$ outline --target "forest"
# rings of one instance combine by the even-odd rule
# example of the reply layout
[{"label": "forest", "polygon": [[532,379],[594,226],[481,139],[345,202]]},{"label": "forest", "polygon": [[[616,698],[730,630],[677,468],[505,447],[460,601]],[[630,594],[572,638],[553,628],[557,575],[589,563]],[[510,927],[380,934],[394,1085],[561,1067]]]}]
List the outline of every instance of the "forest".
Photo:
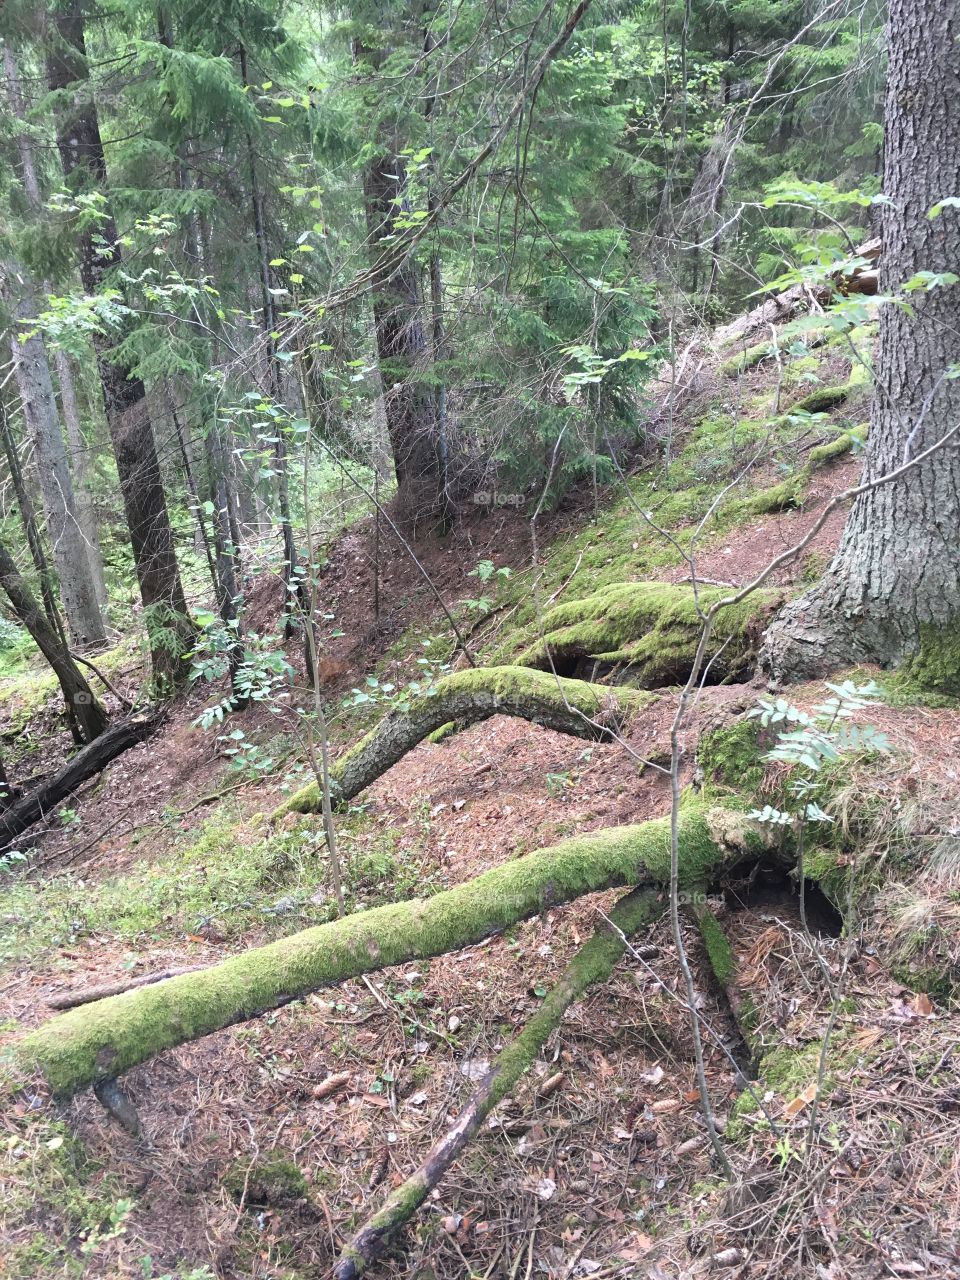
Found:
[{"label": "forest", "polygon": [[153,1280],[688,1280],[865,1280],[960,1276],[960,14],[954,0],[363,0],[345,9],[316,0],[4,0],[0,29],[0,1277]]}]

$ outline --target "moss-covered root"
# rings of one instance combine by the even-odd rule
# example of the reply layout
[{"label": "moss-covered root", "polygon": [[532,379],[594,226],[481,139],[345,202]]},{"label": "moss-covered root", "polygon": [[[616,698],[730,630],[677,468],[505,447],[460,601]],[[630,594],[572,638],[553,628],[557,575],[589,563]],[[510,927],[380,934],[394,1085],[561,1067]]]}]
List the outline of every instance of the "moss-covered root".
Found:
[{"label": "moss-covered root", "polygon": [[[544,615],[542,637],[522,651],[518,659],[521,664],[539,667],[546,665],[548,651],[554,663],[565,666],[584,660],[628,667],[630,679],[641,687],[652,688],[686,679],[702,630],[701,611],[730,594],[724,588],[700,587],[697,599],[691,586],[648,582],[612,584],[589,597],[555,606]],[[707,655],[708,659],[720,658],[711,668],[711,678],[734,678],[752,671],[754,653],[768,615],[782,602],[782,592],[757,591],[739,604],[719,611]]]},{"label": "moss-covered root", "polygon": [[[586,739],[610,739],[628,718],[650,703],[652,697],[636,691],[606,688],[519,667],[476,668],[441,678],[432,693],[418,697],[405,709],[392,711],[354,747],[335,762],[331,772],[337,802],[344,803],[359,794],[414,747],[442,727],[452,724],[459,730],[499,714],[520,718]],[[315,781],[298,791],[272,814],[274,820],[288,812],[317,812],[322,801]]]},{"label": "moss-covered root", "polygon": [[[617,827],[562,842],[489,871],[471,881],[424,900],[413,900],[360,912],[245,952],[212,966],[78,1008],[47,1022],[12,1047],[13,1066],[18,1073],[37,1073],[55,1093],[68,1094],[104,1078],[113,1077],[164,1050],[227,1027],[343,979],[406,962],[457,950],[551,907],[608,887],[662,884],[669,878],[669,821],[658,819],[636,825]],[[759,848],[763,842],[743,815],[691,800],[682,807],[680,831],[681,873],[685,885],[710,881],[721,866]]]},{"label": "moss-covered root", "polygon": [[754,1011],[749,996],[744,993],[737,982],[737,961],[725,932],[716,917],[699,897],[693,895],[688,911],[698,925],[713,975],[726,998],[728,1007],[748,1055],[754,1062],[761,1048],[754,1033],[755,1027]]},{"label": "moss-covered root", "polygon": [[535,1060],[546,1039],[558,1027],[566,1010],[593,984],[606,980],[625,950],[627,938],[655,920],[665,908],[665,896],[656,889],[635,890],[620,901],[590,939],[575,956],[521,1033],[495,1058],[453,1126],[435,1143],[415,1172],[390,1194],[382,1208],[369,1218],[344,1249],[333,1271],[334,1280],[354,1280],[379,1254],[392,1233],[408,1221],[476,1133],[489,1113],[516,1085]]}]

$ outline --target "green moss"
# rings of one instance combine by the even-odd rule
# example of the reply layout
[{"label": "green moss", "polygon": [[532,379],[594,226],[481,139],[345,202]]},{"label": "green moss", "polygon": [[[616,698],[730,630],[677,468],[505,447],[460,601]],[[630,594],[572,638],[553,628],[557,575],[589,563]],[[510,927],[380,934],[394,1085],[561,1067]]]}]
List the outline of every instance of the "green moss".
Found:
[{"label": "green moss", "polygon": [[764,779],[765,770],[759,738],[759,730],[756,720],[742,719],[727,727],[706,732],[700,739],[697,750],[698,763],[703,771],[705,788],[717,794],[733,792],[750,799],[755,798]]},{"label": "green moss", "polygon": [[736,961],[730,944],[721,926],[712,912],[705,908],[698,913],[698,923],[713,973],[720,984],[725,985],[731,981],[736,971]]},{"label": "green moss", "polygon": [[796,475],[787,478],[776,485],[761,491],[743,501],[742,510],[751,515],[759,515],[775,513],[800,507],[803,497],[803,480],[801,476]]},{"label": "green moss", "polygon": [[428,735],[426,740],[435,745],[438,745],[457,732],[457,726],[455,721],[448,721],[438,729]]},{"label": "green moss", "polygon": [[719,367],[719,372],[723,377],[734,378],[757,366],[764,360],[768,358],[774,358],[776,347],[772,342],[766,341],[749,347],[724,360]]},{"label": "green moss", "polygon": [[[459,949],[539,912],[597,890],[621,884],[663,883],[670,875],[670,820],[658,819],[635,826],[616,827],[573,839],[500,866],[466,883],[428,898],[363,911],[232,957],[216,965],[67,1012],[27,1035],[12,1051],[20,1071],[40,1070],[53,1090],[67,1093],[106,1076],[113,1076],[165,1049],[211,1032],[347,977]],[[684,885],[706,883],[722,860],[732,827],[714,838],[725,817],[688,798],[681,811],[681,879]]]},{"label": "green moss", "polygon": [[[554,662],[568,664],[587,657],[601,663],[628,666],[633,683],[649,688],[685,679],[701,633],[702,621],[692,586],[645,582],[614,584],[586,598],[555,606],[543,616],[543,637],[523,650],[517,661],[542,667],[547,661],[547,648]],[[722,668],[712,674],[734,677],[751,669],[755,643],[767,615],[783,598],[779,591],[759,591],[744,601],[719,612],[706,654],[709,661],[723,650]],[[700,587],[699,610],[705,610],[731,593],[723,588]]]},{"label": "green moss", "polygon": [[912,991],[926,993],[942,1004],[949,1007],[954,1006],[960,996],[960,976],[947,968],[926,964],[915,964],[905,959],[891,965],[891,972],[894,978]]},{"label": "green moss", "polygon": [[273,1152],[261,1159],[240,1158],[229,1167],[223,1177],[223,1186],[230,1196],[238,1203],[242,1201],[247,1207],[267,1207],[287,1204],[310,1197],[310,1188],[301,1170],[289,1156],[283,1153]]},{"label": "green moss", "polygon": [[847,384],[821,387],[809,393],[791,406],[791,412],[801,411],[808,413],[826,412],[838,406],[846,401],[852,393],[853,388]]},{"label": "green moss", "polygon": [[868,428],[866,423],[843,432],[833,439],[811,449],[808,455],[808,463],[811,468],[823,465],[849,453],[856,447],[862,445],[866,439]]},{"label": "green moss", "polygon": [[928,691],[951,698],[960,697],[960,622],[944,627],[924,623],[920,627],[920,647],[916,656],[903,666],[900,685],[910,684],[922,691]]}]

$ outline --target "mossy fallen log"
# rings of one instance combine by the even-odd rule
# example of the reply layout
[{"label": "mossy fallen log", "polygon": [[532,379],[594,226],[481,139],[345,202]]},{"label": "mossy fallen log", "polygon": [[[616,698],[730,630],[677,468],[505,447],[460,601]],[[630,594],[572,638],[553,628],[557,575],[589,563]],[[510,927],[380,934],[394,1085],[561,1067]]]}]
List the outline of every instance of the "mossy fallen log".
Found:
[{"label": "mossy fallen log", "polygon": [[636,890],[619,901],[586,944],[577,952],[524,1029],[492,1062],[453,1126],[435,1142],[417,1169],[389,1195],[382,1208],[369,1218],[344,1248],[333,1270],[334,1280],[354,1280],[380,1253],[392,1234],[414,1214],[479,1129],[493,1108],[510,1093],[534,1061],[549,1036],[560,1024],[566,1010],[592,986],[607,979],[626,949],[626,940],[642,928],[653,923],[665,910],[666,900],[662,893],[652,889]]},{"label": "mossy fallen log", "polygon": [[[552,663],[563,670],[623,666],[631,682],[642,688],[654,688],[686,679],[702,632],[702,620],[692,586],[651,582],[615,583],[586,598],[560,604],[544,613],[541,637],[521,652],[518,662],[540,668]],[[751,673],[756,648],[767,618],[783,600],[782,591],[759,590],[737,605],[719,611],[706,656],[708,661],[715,659],[709,675],[712,681],[745,677]],[[731,593],[727,589],[702,586],[698,594],[702,612]]]},{"label": "mossy fallen log", "polygon": [[[497,715],[513,716],[572,735],[593,740],[610,740],[629,717],[651,703],[651,695],[634,690],[606,688],[520,667],[477,668],[448,675],[437,682],[434,692],[414,698],[408,706],[391,711],[376,727],[334,763],[331,772],[335,803],[344,803],[358,795],[423,740],[441,728],[454,725],[456,732]],[[272,814],[274,820],[289,812],[311,812],[320,810],[320,791],[313,781],[292,796]]]},{"label": "mossy fallen log", "polygon": [[[463,948],[547,909],[610,887],[662,885],[669,880],[670,820],[658,819],[574,838],[489,871],[467,883],[427,898],[363,911],[234,956],[218,964],[72,1010],[49,1021],[12,1046],[14,1076],[38,1078],[60,1095],[115,1076],[163,1051],[250,1018],[346,978]],[[721,868],[765,849],[764,835],[741,814],[690,800],[682,806],[679,831],[681,878],[685,886],[713,881]]]}]

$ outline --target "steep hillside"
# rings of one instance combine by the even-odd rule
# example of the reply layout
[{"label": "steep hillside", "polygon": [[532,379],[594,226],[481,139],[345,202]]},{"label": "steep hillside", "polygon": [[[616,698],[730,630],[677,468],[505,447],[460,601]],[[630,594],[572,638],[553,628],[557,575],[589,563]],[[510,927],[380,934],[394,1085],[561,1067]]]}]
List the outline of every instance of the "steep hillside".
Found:
[{"label": "steep hillside", "polygon": [[[695,340],[652,394],[647,441],[603,498],[534,521],[512,508],[475,516],[438,545],[385,546],[373,567],[373,526],[357,523],[328,549],[321,673],[343,803],[336,818],[348,918],[339,926],[318,790],[294,703],[311,704],[305,685],[203,730],[195,722],[225,691],[198,681],[158,733],[80,791],[3,866],[0,949],[9,1083],[2,1161],[4,1276],[303,1277],[351,1274],[350,1241],[393,1191],[406,1218],[369,1274],[427,1277],[814,1276],[826,1279],[960,1274],[960,1095],[957,1065],[959,710],[896,673],[843,671],[833,684],[771,691],[756,664],[761,634],[772,611],[821,573],[839,536],[867,425],[871,322],[848,336],[788,323]],[[3,694],[11,780],[54,770],[49,687],[19,674]],[[704,1122],[682,956],[663,910],[674,782],[681,787],[681,924],[721,1160]],[[414,1214],[407,1178],[501,1071],[511,1083]],[[742,602],[720,612],[697,679],[684,695],[707,609],[754,581],[789,548],[803,545]],[[118,652],[104,661],[115,696],[133,697],[143,676],[137,654]],[[279,583],[259,582],[250,615],[267,635],[283,604]],[[648,883],[641,908],[616,908],[623,933],[606,924],[624,884]],[[777,737],[782,729],[809,733],[797,750]]]}]

